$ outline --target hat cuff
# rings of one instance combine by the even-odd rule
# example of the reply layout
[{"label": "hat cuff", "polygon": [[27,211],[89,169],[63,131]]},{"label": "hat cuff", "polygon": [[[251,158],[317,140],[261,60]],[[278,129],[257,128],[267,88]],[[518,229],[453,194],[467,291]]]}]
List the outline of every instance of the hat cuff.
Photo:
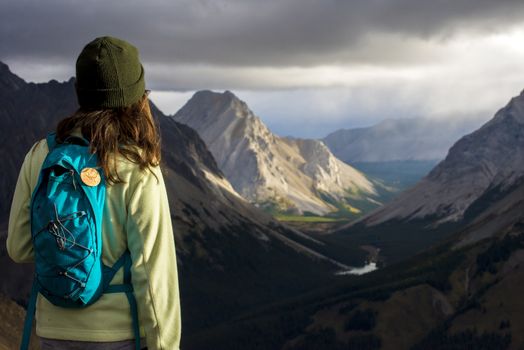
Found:
[{"label": "hat cuff", "polygon": [[129,106],[139,101],[145,93],[145,89],[144,70],[142,65],[141,67],[141,74],[137,82],[122,88],[110,89],[86,89],[75,85],[79,106],[87,108],[116,108]]}]

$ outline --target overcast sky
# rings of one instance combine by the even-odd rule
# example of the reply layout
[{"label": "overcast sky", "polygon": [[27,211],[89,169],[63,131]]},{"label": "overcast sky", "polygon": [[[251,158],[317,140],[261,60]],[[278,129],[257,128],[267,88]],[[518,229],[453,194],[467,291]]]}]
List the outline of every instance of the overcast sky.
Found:
[{"label": "overcast sky", "polygon": [[471,118],[479,124],[487,120],[513,96],[524,88],[524,2],[499,0],[223,0],[84,1],[80,0],[12,1],[0,0],[0,60],[8,64],[12,71],[28,81],[66,80],[74,74],[74,63],[83,46],[97,36],[112,35],[129,41],[139,48],[146,71],[147,87],[153,90],[152,98],[165,113],[174,114],[196,90],[209,89],[217,91],[230,90],[247,103],[276,134],[319,138],[337,129],[370,125],[388,118],[419,117],[457,119]]}]

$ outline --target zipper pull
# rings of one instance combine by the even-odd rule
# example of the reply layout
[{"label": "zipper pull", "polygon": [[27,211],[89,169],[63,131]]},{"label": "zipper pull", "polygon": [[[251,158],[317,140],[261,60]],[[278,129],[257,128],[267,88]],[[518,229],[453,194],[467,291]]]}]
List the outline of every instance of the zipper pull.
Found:
[{"label": "zipper pull", "polygon": [[76,185],[74,174],[74,170],[72,169],[71,168],[70,172],[72,179],[73,186],[75,190],[77,190]]}]

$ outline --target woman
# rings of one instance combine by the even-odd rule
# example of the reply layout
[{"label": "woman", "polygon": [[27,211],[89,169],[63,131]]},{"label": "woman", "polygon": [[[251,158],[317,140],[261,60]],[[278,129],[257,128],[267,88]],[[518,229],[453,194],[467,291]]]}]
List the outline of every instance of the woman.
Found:
[{"label": "woman", "polygon": [[[150,349],[179,349],[181,326],[177,265],[168,199],[160,165],[160,138],[149,107],[145,85],[143,68],[136,47],[115,37],[100,37],[87,44],[78,57],[76,65],[76,91],[80,108],[71,116],[62,120],[55,129],[57,142],[63,142],[68,135],[83,137],[90,141],[90,149],[97,154],[99,165],[106,177],[106,197],[103,211],[102,230],[102,262],[109,267],[128,249],[131,254],[132,264],[131,269],[132,283],[137,303],[142,345]],[[95,303],[85,308],[64,308],[55,306],[39,293],[36,305],[36,333],[40,337],[42,349],[135,349],[130,306],[124,293],[102,294]],[[7,247],[10,257],[17,262],[34,262],[30,223],[30,200],[43,162],[48,152],[47,141],[43,139],[35,143],[24,159],[13,198],[9,221]],[[123,272],[121,268],[110,283],[123,284]]]}]

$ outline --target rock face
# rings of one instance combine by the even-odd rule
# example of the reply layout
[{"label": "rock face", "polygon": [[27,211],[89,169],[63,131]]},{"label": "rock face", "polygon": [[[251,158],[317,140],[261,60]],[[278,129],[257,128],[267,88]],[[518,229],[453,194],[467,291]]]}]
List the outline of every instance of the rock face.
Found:
[{"label": "rock face", "polygon": [[415,186],[402,194],[393,201],[360,221],[368,225],[375,225],[392,219],[401,220],[420,219],[426,217],[436,218],[436,224],[460,220],[469,214],[477,214],[485,208],[486,204],[510,192],[523,181],[524,173],[524,93],[511,99],[508,104],[497,112],[494,118],[472,133],[463,137],[451,147],[446,158]]},{"label": "rock face", "polygon": [[404,160],[418,161],[423,160],[441,160],[445,157],[448,150],[460,137],[472,131],[480,125],[479,121],[471,120],[457,120],[459,121],[425,119],[421,118],[407,118],[403,119],[389,119],[371,127],[351,129],[341,129],[327,135],[323,140],[336,157],[350,164],[361,162],[384,162]]},{"label": "rock face", "polygon": [[261,205],[274,205],[280,210],[289,210],[298,213],[310,212],[318,214],[323,214],[336,210],[334,203],[341,202],[359,209],[358,201],[377,206],[377,186],[362,173],[336,158],[321,140],[288,138],[280,137],[272,133],[244,102],[228,91],[217,93],[210,91],[199,91],[172,117],[176,120],[190,126],[198,132],[214,156],[219,167],[239,194],[251,202]]}]

